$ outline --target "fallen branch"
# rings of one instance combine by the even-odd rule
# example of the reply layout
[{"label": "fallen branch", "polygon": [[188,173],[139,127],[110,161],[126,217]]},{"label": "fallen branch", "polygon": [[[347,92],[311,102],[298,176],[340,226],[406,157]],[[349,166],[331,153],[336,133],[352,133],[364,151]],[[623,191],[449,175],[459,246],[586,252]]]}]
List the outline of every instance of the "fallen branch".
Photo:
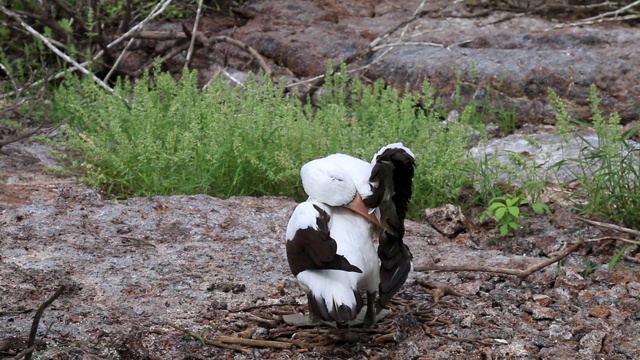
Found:
[{"label": "fallen branch", "polygon": [[611,11],[607,12],[588,18],[575,22],[567,24],[561,24],[557,25],[545,30],[546,31],[563,28],[587,25],[591,25],[597,23],[608,21],[620,21],[636,19],[640,18],[640,14],[632,14],[628,15],[620,16],[619,15],[626,12],[636,6],[640,5],[640,0],[638,0],[627,5],[621,8]]},{"label": "fallen branch", "polygon": [[[350,56],[343,61],[346,66],[363,57],[368,56],[374,52],[382,49],[386,49],[385,51],[367,64],[358,68],[346,71],[349,73],[365,70],[383,59],[386,54],[393,50],[395,45],[401,45],[408,44],[401,41],[410,23],[430,12],[434,10],[421,10],[427,0],[423,0],[416,9],[410,18],[397,24],[392,28],[388,30],[382,35],[370,42],[366,48],[359,52]],[[312,82],[308,91],[299,95],[299,100],[304,101],[308,98],[312,98],[315,93],[325,84],[325,75],[320,75],[309,79],[286,85],[286,88],[291,88],[304,83]],[[377,45],[383,40],[404,26],[396,44],[386,45]],[[341,64],[334,64],[331,73],[332,74],[336,72]]]},{"label": "fallen branch", "polygon": [[197,36],[203,45],[208,47],[218,42],[224,42],[229,44],[234,45],[244,50],[253,56],[257,61],[264,72],[271,78],[273,72],[264,59],[254,48],[243,42],[239,40],[226,36],[221,36],[207,37],[203,35],[199,34]]},{"label": "fallen branch", "polygon": [[205,339],[205,344],[215,346],[220,348],[224,348],[236,351],[242,352],[247,354],[253,352],[252,350],[238,346],[230,344],[227,344],[220,341],[212,340]]},{"label": "fallen branch", "polygon": [[516,276],[521,279],[525,278],[529,275],[541,269],[561,260],[579,248],[585,241],[579,241],[564,250],[554,257],[548,260],[524,270],[490,267],[467,265],[456,266],[440,265],[433,265],[435,264],[419,266],[415,268],[415,271],[421,272],[432,271],[437,271],[456,272],[460,271],[485,272],[503,274]]},{"label": "fallen branch", "polygon": [[213,339],[223,343],[232,344],[237,344],[254,347],[265,347],[281,349],[288,349],[294,344],[287,342],[275,341],[271,340],[267,340],[247,339],[238,337],[226,336],[217,336]]},{"label": "fallen branch", "polygon": [[470,298],[465,294],[461,293],[454,290],[445,285],[443,286],[437,286],[430,284],[423,278],[419,278],[415,280],[417,284],[427,289],[431,294],[433,298],[433,303],[438,303],[441,297],[445,295],[449,295],[467,298]]},{"label": "fallen branch", "polygon": [[629,243],[631,244],[640,245],[640,241],[637,241],[624,238],[620,237],[608,236],[605,237],[586,240],[584,241],[587,242],[597,242],[609,240],[616,240]]},{"label": "fallen branch", "polygon": [[65,285],[61,285],[55,293],[40,306],[37,310],[33,320],[28,341],[27,346],[27,350],[32,349],[24,355],[25,360],[30,360],[32,356],[33,349],[35,349],[35,342],[38,328],[40,320],[45,309],[59,297],[65,289]]},{"label": "fallen branch", "polygon": [[296,303],[294,304],[266,304],[250,306],[242,308],[229,310],[229,312],[234,313],[251,311],[252,310],[260,309],[273,307],[294,306],[299,306],[301,305]]},{"label": "fallen branch", "polygon": [[[215,346],[245,353],[249,353],[253,352],[250,349],[244,348],[238,346],[226,344],[219,341],[205,339],[200,336],[194,336],[199,340],[203,342],[204,344],[211,345]],[[167,325],[192,337],[193,338],[195,333],[185,328],[182,328],[172,323],[167,323]]]},{"label": "fallen branch", "polygon": [[128,50],[132,44],[134,40],[135,39],[131,38],[125,47],[116,60],[107,74],[104,79],[105,82],[109,81],[108,80],[115,71],[120,62],[124,56],[124,55]]},{"label": "fallen branch", "polygon": [[596,226],[610,229],[623,232],[634,235],[635,236],[640,236],[640,231],[627,228],[618,225],[601,222],[587,219],[577,215],[572,215],[575,219],[579,220],[588,224]]}]

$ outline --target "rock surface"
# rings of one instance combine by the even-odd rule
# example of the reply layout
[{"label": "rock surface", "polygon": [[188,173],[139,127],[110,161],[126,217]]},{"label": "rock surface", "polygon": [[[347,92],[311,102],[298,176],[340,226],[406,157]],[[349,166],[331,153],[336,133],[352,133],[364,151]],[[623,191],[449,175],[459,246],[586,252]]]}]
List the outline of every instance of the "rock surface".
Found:
[{"label": "rock surface", "polygon": [[[547,89],[551,88],[568,103],[569,112],[577,118],[589,118],[590,110],[587,102],[590,84],[595,84],[602,97],[601,106],[605,113],[618,110],[624,121],[638,120],[640,104],[640,28],[617,22],[558,28],[554,27],[580,19],[581,12],[571,10],[565,1],[526,2],[534,7],[532,11],[502,2],[428,1],[419,9],[420,1],[401,0],[392,2],[366,1],[318,1],[256,0],[245,2],[233,18],[212,15],[202,18],[201,31],[208,36],[224,35],[240,40],[256,49],[268,62],[277,77],[288,83],[324,74],[329,58],[335,63],[353,60],[350,69],[360,68],[359,74],[372,80],[380,78],[399,90],[420,88],[425,77],[430,80],[438,96],[450,107],[456,108],[455,97],[460,95],[465,105],[472,98],[497,110],[494,117],[499,118],[502,112],[515,112],[519,122],[553,124],[556,120],[547,100]],[[258,71],[258,62],[245,51],[223,42],[207,47],[198,49],[191,65],[200,72],[200,83],[204,84],[223,68]],[[133,73],[156,56],[164,55],[182,41],[164,41],[138,40],[121,67],[125,73]],[[185,62],[185,51],[167,62],[166,67],[179,75]],[[147,29],[182,32],[182,24],[151,24]],[[421,15],[399,28],[417,12]],[[187,28],[192,28],[192,22],[186,21]],[[601,12],[613,9],[604,7]],[[553,10],[543,11],[545,6]]]},{"label": "rock surface", "polygon": [[[287,198],[234,198],[223,200],[204,195],[138,198],[121,201],[105,200],[99,193],[70,179],[56,179],[42,171],[50,155],[31,142],[6,147],[11,156],[0,156],[0,310],[0,355],[15,355],[25,344],[35,311],[63,283],[68,289],[46,309],[39,328],[37,354],[40,359],[77,358],[143,359],[166,358],[232,358],[236,359],[409,358],[458,359],[506,358],[571,359],[615,358],[637,359],[640,355],[637,338],[640,331],[640,272],[635,264],[622,261],[610,272],[606,265],[619,249],[619,244],[585,246],[562,261],[530,275],[522,282],[511,276],[479,272],[414,272],[392,304],[393,315],[370,329],[297,329],[286,326],[277,318],[281,313],[306,311],[305,298],[287,269],[283,241],[287,218],[296,204]],[[426,264],[457,265],[469,264],[522,270],[547,259],[547,255],[576,240],[603,237],[602,231],[564,217],[560,208],[552,206],[555,216],[528,218],[523,231],[510,238],[499,238],[495,230],[475,226],[449,240],[424,223],[408,221],[406,241],[413,253],[416,268]],[[198,334],[209,341],[222,335],[293,343],[288,349],[241,346],[237,351],[198,341]]]}]

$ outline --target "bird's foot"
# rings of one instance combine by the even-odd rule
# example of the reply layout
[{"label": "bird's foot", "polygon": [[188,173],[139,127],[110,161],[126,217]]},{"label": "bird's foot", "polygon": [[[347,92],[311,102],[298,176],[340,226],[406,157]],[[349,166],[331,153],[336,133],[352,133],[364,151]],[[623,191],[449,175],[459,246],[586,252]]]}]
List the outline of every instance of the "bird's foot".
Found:
[{"label": "bird's foot", "polygon": [[323,325],[335,328],[337,327],[336,322],[325,321],[320,319],[315,319],[308,315],[304,315],[300,313],[295,314],[288,314],[282,316],[284,322],[288,324],[300,327],[310,327],[321,326]]},{"label": "bird's foot", "polygon": [[[355,319],[345,324],[339,324],[333,321],[326,321],[312,317],[308,315],[304,315],[300,313],[283,315],[282,317],[284,322],[290,325],[301,327],[308,327],[325,326],[335,328],[341,328],[345,325],[348,327],[356,327],[364,325],[370,325],[379,321],[391,314],[391,311],[387,309],[383,309],[377,314],[374,312],[367,312],[367,306],[364,306]],[[373,322],[370,313],[374,313]]]},{"label": "bird's foot", "polygon": [[370,311],[368,305],[365,305],[358,315],[355,320],[349,322],[349,326],[354,326],[369,325],[374,324],[385,318],[391,314],[391,310],[383,309],[376,314],[375,304]]}]

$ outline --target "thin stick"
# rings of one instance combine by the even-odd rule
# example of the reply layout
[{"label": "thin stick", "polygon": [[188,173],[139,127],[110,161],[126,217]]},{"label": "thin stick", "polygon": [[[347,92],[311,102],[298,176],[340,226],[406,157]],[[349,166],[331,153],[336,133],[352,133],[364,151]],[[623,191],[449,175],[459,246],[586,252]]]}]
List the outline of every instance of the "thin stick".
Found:
[{"label": "thin stick", "polygon": [[118,44],[125,39],[131,34],[139,30],[149,21],[154,18],[158,15],[162,13],[171,2],[171,0],[164,0],[156,5],[149,15],[143,20],[130,29],[124,34],[106,46],[110,48]]},{"label": "thin stick", "polygon": [[0,64],[0,69],[2,69],[7,75],[9,79],[13,85],[16,90],[18,89],[17,85],[14,79],[9,71],[10,70],[1,63]]},{"label": "thin stick", "polygon": [[[238,346],[226,344],[216,340],[211,340],[200,338],[199,340],[203,341],[205,344],[210,345],[216,346],[221,348],[225,348],[246,353],[250,353],[252,350],[244,348]],[[191,331],[185,328],[182,328],[172,323],[167,323],[167,325],[173,328],[186,334],[193,334]]]},{"label": "thin stick", "polygon": [[235,78],[224,69],[221,70],[224,75],[237,85],[243,88],[245,88],[245,85],[241,82]]},{"label": "thin stick", "polygon": [[636,241],[620,237],[607,236],[607,237],[598,238],[594,239],[584,240],[587,242],[596,242],[608,240],[617,240],[633,244],[638,245],[640,245],[640,241]]},{"label": "thin stick", "polygon": [[[623,7],[619,9],[608,12],[603,13],[596,16],[584,19],[573,23],[565,24],[560,24],[545,30],[546,31],[553,29],[557,29],[576,26],[589,25],[601,22],[608,21],[620,21],[629,20],[633,19],[640,18],[640,15],[636,14],[627,15],[623,16],[617,16],[621,13],[625,12],[630,9],[640,4],[640,0],[638,0]],[[608,16],[614,16],[609,18]]]},{"label": "thin stick", "polygon": [[386,32],[381,36],[375,39],[369,44],[369,48],[373,48],[380,42],[393,33],[401,27],[407,25],[412,22],[426,14],[429,10],[418,10],[422,8],[424,1],[416,8],[412,17],[398,24]]},{"label": "thin stick", "polygon": [[21,26],[30,33],[39,39],[50,49],[57,55],[77,68],[83,73],[92,77],[93,80],[104,89],[110,92],[115,91],[88,70],[82,66],[76,61],[61,51],[46,38],[37,31],[27,24],[15,13],[7,9],[3,6],[0,6],[0,11],[13,18],[20,23]]},{"label": "thin stick", "polygon": [[105,82],[109,81],[108,80],[115,71],[117,67],[122,59],[124,55],[132,44],[135,38],[131,38],[112,66],[110,70],[107,74],[104,79]]},{"label": "thin stick", "polygon": [[197,9],[196,13],[196,17],[194,22],[191,39],[189,47],[187,54],[185,63],[184,67],[188,67],[193,53],[197,30],[200,17],[203,0],[199,0]]},{"label": "thin stick", "polygon": [[427,42],[393,42],[395,43],[385,44],[379,45],[371,49],[374,51],[380,50],[380,49],[389,47],[400,46],[430,46],[443,48],[445,47],[443,44]]},{"label": "thin stick", "polygon": [[[414,12],[412,17],[398,24],[386,32],[381,36],[373,40],[364,50],[349,57],[343,62],[347,65],[355,61],[364,55],[383,48],[378,48],[377,44],[403,26],[405,27],[399,37],[400,41],[404,35],[410,23],[429,12],[429,10],[419,10],[423,7],[426,0],[423,0]],[[302,94],[301,99],[303,99],[307,97],[312,98],[316,91],[323,86],[326,79],[324,75],[321,75],[314,78],[303,81],[289,84],[285,87],[289,88],[307,82],[313,82],[308,92]],[[381,61],[394,47],[390,46],[381,54],[377,56],[374,60],[359,68],[347,71],[348,73],[360,71],[364,70]],[[339,65],[335,63],[331,73],[333,73],[338,69]]]},{"label": "thin stick", "polygon": [[242,352],[248,354],[248,353],[252,353],[252,350],[238,346],[230,344],[227,344],[220,341],[204,339],[205,344],[210,345],[211,345],[222,348],[230,349],[236,351]]},{"label": "thin stick", "polygon": [[441,271],[454,272],[461,271],[484,272],[495,273],[518,276],[521,280],[525,278],[529,275],[543,268],[561,260],[579,248],[585,241],[579,241],[564,250],[555,257],[524,270],[488,267],[468,265],[458,266],[436,265],[431,264],[429,265],[425,265],[415,268],[415,271],[421,272],[430,271]]},{"label": "thin stick", "polygon": [[[40,306],[37,310],[33,320],[27,346],[29,348],[33,347],[35,342],[36,337],[40,319],[45,309],[59,297],[65,289],[65,285],[61,285],[55,293]],[[25,354],[25,360],[30,360],[32,355],[32,350]]]},{"label": "thin stick", "polygon": [[250,306],[242,308],[229,310],[229,312],[234,313],[251,311],[252,310],[260,309],[272,307],[295,306],[300,306],[300,304],[295,303],[297,304],[266,304]]},{"label": "thin stick", "polygon": [[246,51],[252,55],[258,62],[260,66],[267,75],[271,77],[272,71],[264,59],[254,48],[243,42],[232,38],[227,36],[216,36],[208,38],[204,36],[200,37],[202,43],[206,46],[209,46],[216,42],[223,42],[231,44],[236,46]]},{"label": "thin stick", "polygon": [[619,9],[612,11],[600,14],[596,16],[582,20],[584,22],[601,19],[602,18],[609,16],[613,16],[617,17],[620,13],[624,12],[640,4],[640,0],[638,0],[623,7]]},{"label": "thin stick", "polygon": [[289,349],[293,344],[291,343],[278,341],[268,340],[246,339],[237,337],[227,336],[218,336],[214,339],[224,343],[245,345],[255,347],[266,347],[282,349]]},{"label": "thin stick", "polygon": [[[168,60],[179,54],[187,49],[189,45],[190,44],[186,43],[175,48],[165,55],[160,59],[160,63],[163,63]],[[133,77],[141,75],[144,71],[149,69],[153,67],[154,66],[154,62],[152,62],[147,65],[141,68],[135,72],[133,73]]]},{"label": "thin stick", "polygon": [[631,234],[636,236],[640,236],[640,231],[635,230],[616,225],[607,223],[600,222],[592,220],[587,219],[576,215],[573,215],[574,218],[589,224],[597,226],[615,230]]}]

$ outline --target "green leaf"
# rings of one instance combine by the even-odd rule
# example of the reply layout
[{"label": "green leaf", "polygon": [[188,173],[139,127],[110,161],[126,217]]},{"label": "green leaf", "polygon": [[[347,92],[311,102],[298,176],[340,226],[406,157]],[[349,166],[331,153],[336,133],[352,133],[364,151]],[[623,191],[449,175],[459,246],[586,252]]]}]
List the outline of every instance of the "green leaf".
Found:
[{"label": "green leaf", "polygon": [[509,222],[508,225],[515,230],[517,230],[519,227],[518,223],[514,222]]},{"label": "green leaf", "polygon": [[501,220],[504,216],[506,212],[507,208],[504,206],[503,207],[496,209],[495,214],[497,220]]},{"label": "green leaf", "polygon": [[535,213],[540,215],[546,212],[546,213],[550,213],[550,209],[549,208],[546,204],[537,202],[539,203],[533,203],[532,202],[531,207]]},{"label": "green leaf", "polygon": [[485,212],[481,213],[479,217],[479,221],[480,223],[484,223],[486,219],[488,216],[489,215]]},{"label": "green leaf", "polygon": [[510,198],[506,200],[506,203],[508,207],[512,207],[517,204],[518,204],[521,199],[519,196],[515,196],[517,197]]},{"label": "green leaf", "polygon": [[507,235],[509,231],[509,227],[508,224],[503,224],[499,229],[502,236],[506,236]]},{"label": "green leaf", "polygon": [[511,215],[516,218],[519,218],[520,216],[520,212],[519,208],[514,206],[515,207],[509,207],[508,210]]},{"label": "green leaf", "polygon": [[494,202],[489,206],[488,210],[492,210],[494,211],[498,208],[507,206],[504,203],[500,202]]},{"label": "green leaf", "polygon": [[58,25],[63,29],[69,33],[72,33],[73,31],[72,27],[71,26],[70,19],[62,19],[58,21]]}]

